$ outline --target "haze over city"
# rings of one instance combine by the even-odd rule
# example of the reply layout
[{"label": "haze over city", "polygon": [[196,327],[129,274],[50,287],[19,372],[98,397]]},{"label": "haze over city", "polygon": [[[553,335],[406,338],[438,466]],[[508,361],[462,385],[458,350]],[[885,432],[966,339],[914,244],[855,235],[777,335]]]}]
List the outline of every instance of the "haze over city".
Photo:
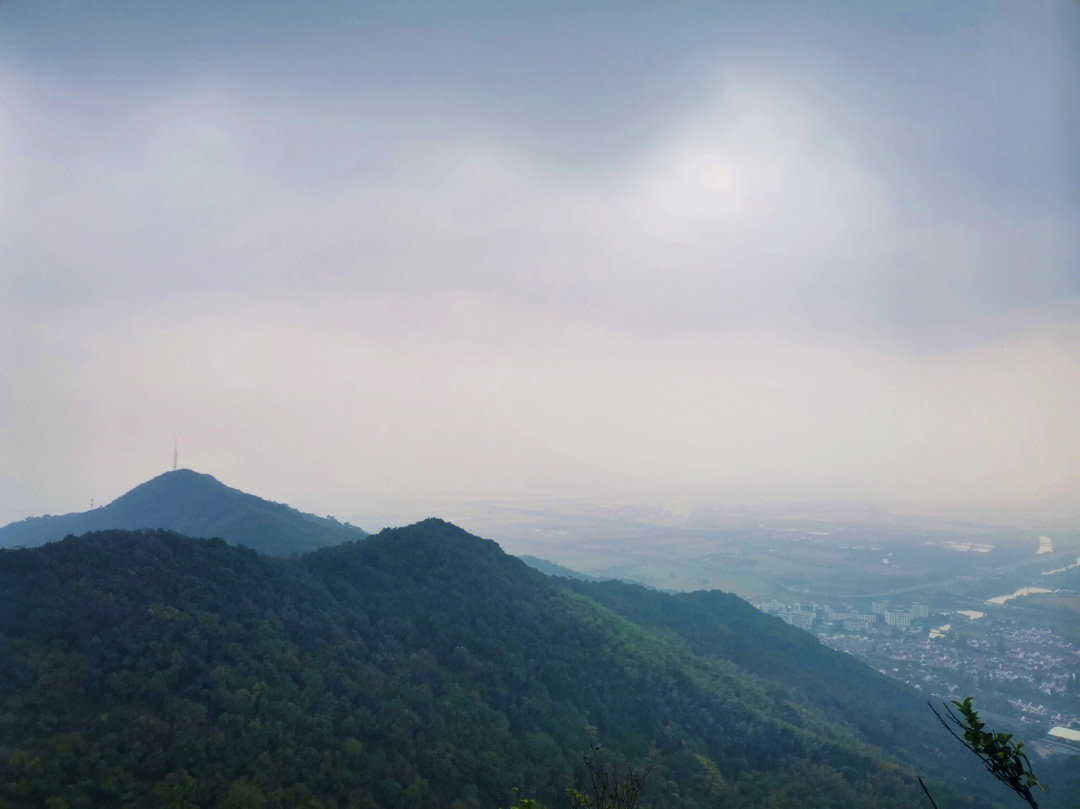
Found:
[{"label": "haze over city", "polygon": [[103,503],[179,462],[247,491],[374,529],[434,514],[454,519],[479,503],[573,502],[581,510],[629,502],[684,515],[721,506],[862,508],[1074,530],[1080,515],[1080,62],[1080,7],[1077,3],[713,4],[317,4],[8,3],[0,15],[0,523]]}]

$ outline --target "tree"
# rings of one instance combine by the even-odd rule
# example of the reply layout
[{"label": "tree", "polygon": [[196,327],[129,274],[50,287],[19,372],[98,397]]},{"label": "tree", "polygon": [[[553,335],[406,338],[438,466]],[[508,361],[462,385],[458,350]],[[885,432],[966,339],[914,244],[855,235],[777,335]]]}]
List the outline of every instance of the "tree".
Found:
[{"label": "tree", "polygon": [[600,745],[595,745],[591,754],[584,758],[590,781],[588,793],[575,789],[567,790],[573,809],[636,809],[641,792],[650,770],[639,770],[628,764],[621,772],[617,764],[606,766],[599,761]]},{"label": "tree", "polygon": [[522,798],[519,789],[515,787],[514,791],[516,798],[515,803],[508,809],[543,809],[545,808],[534,799],[530,798]]},{"label": "tree", "polygon": [[[963,745],[977,756],[991,774],[1015,792],[1029,804],[1032,809],[1039,809],[1032,792],[1033,788],[1045,789],[1033,773],[1022,742],[1013,742],[1010,733],[985,731],[985,725],[971,705],[971,696],[961,700],[952,700],[955,711],[943,703],[943,714],[930,705],[931,710],[947,731]],[[935,802],[920,777],[919,782],[932,805],[937,809]]]}]

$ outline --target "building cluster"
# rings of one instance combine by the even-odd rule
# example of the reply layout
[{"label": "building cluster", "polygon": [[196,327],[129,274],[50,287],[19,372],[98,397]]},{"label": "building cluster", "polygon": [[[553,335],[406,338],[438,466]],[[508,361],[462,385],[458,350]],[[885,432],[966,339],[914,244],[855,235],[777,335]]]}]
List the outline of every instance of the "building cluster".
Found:
[{"label": "building cluster", "polygon": [[[927,627],[944,616],[922,615],[923,605],[900,608],[881,603],[873,605],[874,630],[852,631],[835,623],[819,623],[815,631],[828,646],[856,655],[885,674],[904,681],[916,689],[945,698],[977,693],[991,699],[992,695],[1008,705],[1016,725],[1032,730],[1054,726],[1067,728],[1080,726],[1080,650],[1052,630],[1003,622],[1000,616],[978,614],[978,620],[962,621],[958,628],[938,627],[927,633],[897,623],[896,613],[901,613],[899,621]],[[1063,752],[1068,740],[1056,739],[1045,752]],[[818,608],[819,617],[842,618],[841,611]]]},{"label": "building cluster", "polygon": [[986,673],[987,679],[1007,682],[1020,681],[1033,690],[1048,695],[1066,695],[1080,692],[1076,685],[1076,672],[1080,665],[1080,652],[1048,630],[1027,627],[1007,630],[1000,635],[1007,647],[996,665],[990,666]]},{"label": "building cluster", "polygon": [[773,600],[757,604],[758,608],[804,630],[811,631],[825,624],[832,625],[839,624],[846,632],[872,632],[889,628],[910,631],[917,628],[920,621],[930,616],[930,607],[919,603],[895,607],[886,601],[873,602],[871,612],[865,613],[847,604],[839,608],[828,605],[797,603],[789,604]]},{"label": "building cluster", "polygon": [[906,607],[891,607],[887,601],[872,602],[872,612],[876,615],[880,615],[887,626],[904,629],[909,629],[919,620],[928,618],[930,614],[929,606],[916,602]]},{"label": "building cluster", "polygon": [[797,602],[792,605],[774,600],[756,604],[759,609],[769,614],[774,615],[791,624],[804,630],[811,631],[818,620],[819,610],[815,603],[804,604]]},{"label": "building cluster", "polygon": [[862,613],[845,607],[837,610],[827,606],[822,611],[824,620],[829,623],[840,623],[846,631],[855,632],[867,632],[874,631],[878,624],[878,615],[870,613]]}]

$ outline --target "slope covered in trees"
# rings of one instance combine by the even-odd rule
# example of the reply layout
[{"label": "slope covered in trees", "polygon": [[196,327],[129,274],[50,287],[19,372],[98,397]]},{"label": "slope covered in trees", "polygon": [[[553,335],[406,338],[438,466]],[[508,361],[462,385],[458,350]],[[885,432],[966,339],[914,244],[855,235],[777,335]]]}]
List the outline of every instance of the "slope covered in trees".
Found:
[{"label": "slope covered in trees", "polygon": [[647,630],[677,636],[696,655],[728,661],[783,688],[792,703],[811,706],[843,721],[864,738],[888,738],[917,760],[933,764],[933,752],[945,746],[935,723],[930,722],[925,698],[903,684],[874,671],[854,657],[826,648],[812,635],[762,613],[738,596],[718,591],[667,593],[620,581],[586,582],[570,581],[565,586],[588,597]]},{"label": "slope covered in trees", "polygon": [[700,648],[678,632],[630,618],[503,553],[498,546],[435,519],[286,561],[213,540],[194,540],[162,531],[102,532],[30,549],[0,551],[0,770],[0,806],[54,806],[491,807],[509,804],[515,787],[555,807],[579,774],[582,754],[598,740],[613,757],[651,768],[644,804],[654,807],[921,807],[913,772],[889,758],[895,740],[864,736],[843,718],[860,707],[851,703],[838,716],[825,705],[793,701],[794,689],[767,672]]},{"label": "slope covered in trees", "polygon": [[247,546],[271,555],[302,553],[366,536],[362,529],[331,519],[301,512],[286,505],[269,501],[224,485],[211,476],[185,469],[165,473],[140,485],[103,507],[86,512],[30,518],[0,528],[0,547],[36,546],[71,535],[109,529],[161,528],[196,537],[220,537],[232,544]]}]

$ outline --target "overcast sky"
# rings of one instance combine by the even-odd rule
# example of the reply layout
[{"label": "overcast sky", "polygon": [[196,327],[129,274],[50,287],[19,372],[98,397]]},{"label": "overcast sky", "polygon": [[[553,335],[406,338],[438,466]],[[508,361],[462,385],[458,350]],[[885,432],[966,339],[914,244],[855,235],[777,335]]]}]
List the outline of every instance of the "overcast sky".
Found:
[{"label": "overcast sky", "polygon": [[718,503],[872,505],[1034,526],[1077,528],[1080,512],[1080,11],[1078,2],[731,3],[81,3],[4,0],[0,11],[0,522],[101,504],[171,466],[175,439],[182,464],[252,493],[379,527],[482,501],[640,502],[689,510]]}]

